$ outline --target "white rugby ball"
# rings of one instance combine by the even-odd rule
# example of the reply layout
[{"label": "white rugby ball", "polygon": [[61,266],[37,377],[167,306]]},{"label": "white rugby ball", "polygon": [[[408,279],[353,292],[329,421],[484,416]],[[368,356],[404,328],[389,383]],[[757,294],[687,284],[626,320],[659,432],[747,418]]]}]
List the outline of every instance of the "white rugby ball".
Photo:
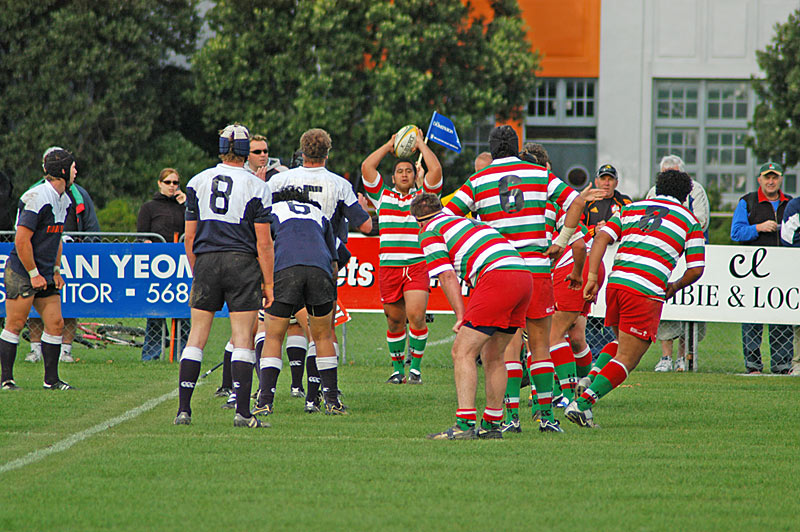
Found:
[{"label": "white rugby ball", "polygon": [[395,155],[399,158],[409,158],[413,153],[416,146],[417,128],[415,125],[406,125],[399,130],[395,135],[394,150]]}]

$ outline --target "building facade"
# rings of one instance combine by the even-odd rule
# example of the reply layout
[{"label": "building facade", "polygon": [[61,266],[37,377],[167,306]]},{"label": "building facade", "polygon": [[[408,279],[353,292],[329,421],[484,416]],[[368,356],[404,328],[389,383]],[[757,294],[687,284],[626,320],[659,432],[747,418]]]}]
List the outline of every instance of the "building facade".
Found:
[{"label": "building facade", "polygon": [[[542,143],[549,151],[555,172],[580,189],[587,184],[600,164],[611,163],[621,172],[619,190],[635,198],[643,197],[654,181],[660,157],[673,152],[683,158],[690,174],[706,186],[719,188],[724,203],[734,203],[741,195],[756,188],[756,169],[763,163],[743,143],[757,102],[749,79],[763,76],[756,62],[755,50],[763,50],[773,37],[775,24],[786,22],[790,13],[800,8],[800,0],[552,0],[519,0],[533,49],[543,54],[536,93],[531,95],[523,121],[518,125],[521,138]],[[784,179],[784,191],[794,195],[800,193],[797,168],[788,169]],[[484,9],[488,2],[479,2],[478,10]]]}]

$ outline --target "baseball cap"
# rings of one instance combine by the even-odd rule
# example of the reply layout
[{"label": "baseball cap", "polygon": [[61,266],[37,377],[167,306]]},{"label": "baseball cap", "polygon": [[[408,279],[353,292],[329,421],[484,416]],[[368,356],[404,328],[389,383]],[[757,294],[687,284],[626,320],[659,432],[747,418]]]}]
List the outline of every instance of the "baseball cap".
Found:
[{"label": "baseball cap", "polygon": [[617,179],[618,179],[618,174],[616,168],[609,164],[604,164],[597,170],[596,177],[600,177],[602,175],[610,175]]},{"label": "baseball cap", "polygon": [[759,176],[763,176],[768,173],[775,173],[782,177],[783,173],[783,167],[779,163],[773,162],[768,162],[760,167],[759,172]]}]

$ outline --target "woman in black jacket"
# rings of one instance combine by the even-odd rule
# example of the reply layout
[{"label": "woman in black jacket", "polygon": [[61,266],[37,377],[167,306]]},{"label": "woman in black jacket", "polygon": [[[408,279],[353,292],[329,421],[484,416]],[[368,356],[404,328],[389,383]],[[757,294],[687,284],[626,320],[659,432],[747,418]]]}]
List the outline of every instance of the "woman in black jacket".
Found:
[{"label": "woman in black jacket", "polygon": [[[159,175],[158,184],[159,190],[150,201],[143,204],[139,212],[137,222],[137,232],[144,232],[160,234],[167,242],[178,242],[180,237],[184,232],[185,203],[186,197],[184,192],[180,188],[180,178],[178,172],[172,168],[164,168]],[[163,328],[163,319],[148,318],[142,354],[142,361],[158,359],[161,355]],[[181,346],[185,345],[185,341],[189,330],[188,320],[177,319],[181,334]],[[152,242],[149,238],[146,242]]]}]

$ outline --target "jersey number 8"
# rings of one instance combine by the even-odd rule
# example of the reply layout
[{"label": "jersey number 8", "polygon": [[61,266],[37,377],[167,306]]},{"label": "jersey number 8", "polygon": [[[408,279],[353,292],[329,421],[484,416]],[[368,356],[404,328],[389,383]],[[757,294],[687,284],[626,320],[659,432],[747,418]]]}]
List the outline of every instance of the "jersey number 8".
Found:
[{"label": "jersey number 8", "polygon": [[[226,175],[217,175],[212,179],[211,184],[210,209],[213,213],[221,215],[226,214],[229,208],[230,197],[232,190],[233,181],[231,177]],[[224,183],[224,189],[221,189],[220,184]]]}]

